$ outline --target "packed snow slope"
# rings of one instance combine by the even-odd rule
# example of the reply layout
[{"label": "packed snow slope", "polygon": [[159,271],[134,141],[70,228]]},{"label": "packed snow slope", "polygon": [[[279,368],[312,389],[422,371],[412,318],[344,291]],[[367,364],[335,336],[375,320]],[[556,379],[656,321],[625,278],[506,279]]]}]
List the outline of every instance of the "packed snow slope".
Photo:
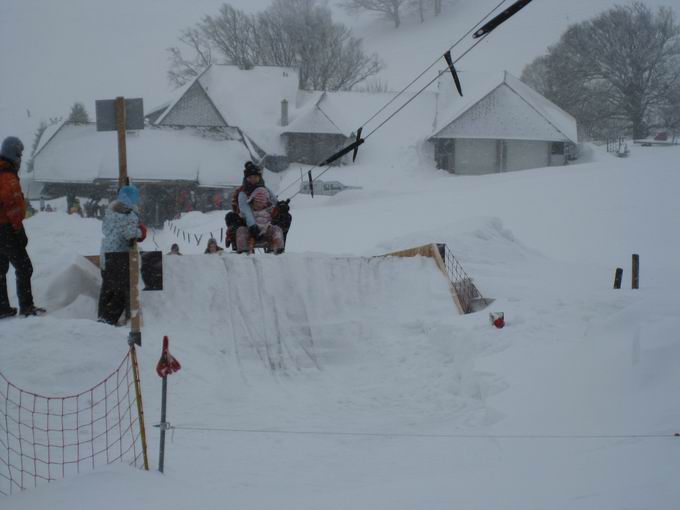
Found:
[{"label": "packed snow slope", "polygon": [[[332,197],[294,197],[288,251],[282,256],[203,255],[204,246],[179,241],[184,257],[165,257],[165,291],[143,293],[145,324],[140,359],[152,467],[157,459],[160,381],[154,370],[165,333],[184,368],[169,379],[169,420],[176,428],[168,437],[165,476],[116,465],[1,499],[3,509],[142,508],[339,508],[676,509],[680,491],[673,475],[680,467],[680,404],[676,396],[680,378],[680,316],[677,304],[680,204],[677,199],[679,148],[633,148],[629,159],[620,159],[595,151],[591,163],[479,177],[458,177],[435,171],[412,158],[380,165],[372,161],[332,170],[346,183],[364,186]],[[51,310],[49,316],[0,322],[0,371],[18,386],[38,392],[63,395],[85,389],[107,376],[125,354],[127,331],[94,323],[98,273],[78,256],[99,251],[100,223],[53,212],[27,220],[37,299]],[[394,260],[370,256],[429,242],[447,242],[485,296],[496,299],[488,310],[460,317],[454,310],[445,281],[428,259]],[[184,215],[175,225],[196,235],[221,228],[224,213]],[[143,248],[167,250],[177,239],[168,229],[151,234]],[[641,254],[641,289],[630,290],[630,254]],[[505,311],[507,326],[500,331],[488,325],[487,311]],[[624,289],[611,289],[615,267],[624,267]],[[282,186],[300,174],[291,168]]]}]

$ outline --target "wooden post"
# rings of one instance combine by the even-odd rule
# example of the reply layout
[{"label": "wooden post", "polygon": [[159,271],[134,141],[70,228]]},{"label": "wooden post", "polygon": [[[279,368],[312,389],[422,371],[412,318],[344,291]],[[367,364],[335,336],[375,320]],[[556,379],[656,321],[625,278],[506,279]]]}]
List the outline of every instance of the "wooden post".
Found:
[{"label": "wooden post", "polygon": [[639,254],[633,254],[632,257],[632,289],[639,289]]},{"label": "wooden post", "polygon": [[124,97],[117,97],[115,101],[116,117],[116,125],[118,137],[119,178],[118,187],[120,188],[128,184],[126,152],[126,131],[125,127],[126,123],[125,112],[125,101]]},{"label": "wooden post", "polygon": [[131,342],[141,346],[141,335],[142,315],[139,294],[139,282],[140,256],[137,242],[133,240],[133,245],[130,249],[129,256],[129,270],[130,292],[130,309],[131,327],[130,334]]},{"label": "wooden post", "polygon": [[145,429],[145,424],[142,399],[139,367],[134,343],[130,345],[130,353],[133,372],[137,406],[140,430],[140,435],[142,443],[144,469],[148,471],[149,469],[148,456],[147,441]]},{"label": "wooden post", "polygon": [[620,268],[616,268],[615,275],[614,285],[614,289],[620,289],[622,281],[623,269],[623,268],[618,267]]}]

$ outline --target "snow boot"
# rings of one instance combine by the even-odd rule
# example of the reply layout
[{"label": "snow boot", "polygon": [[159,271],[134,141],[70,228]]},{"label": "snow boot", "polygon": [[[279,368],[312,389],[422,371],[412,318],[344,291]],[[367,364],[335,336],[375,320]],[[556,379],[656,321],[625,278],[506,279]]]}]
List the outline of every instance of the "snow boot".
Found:
[{"label": "snow boot", "polygon": [[7,309],[0,311],[0,319],[12,317],[16,316],[17,312],[17,309],[12,307],[7,308]]},{"label": "snow boot", "polygon": [[46,312],[46,310],[42,308],[38,307],[34,305],[30,305],[30,306],[26,308],[21,310],[19,313],[25,317],[34,316],[44,315]]}]

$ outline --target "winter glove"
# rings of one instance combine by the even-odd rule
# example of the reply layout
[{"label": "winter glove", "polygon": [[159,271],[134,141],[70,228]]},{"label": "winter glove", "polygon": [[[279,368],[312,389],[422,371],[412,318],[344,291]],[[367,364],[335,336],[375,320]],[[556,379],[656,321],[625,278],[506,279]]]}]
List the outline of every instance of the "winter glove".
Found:
[{"label": "winter glove", "polygon": [[255,241],[258,241],[260,238],[260,230],[258,226],[257,225],[253,225],[248,228],[250,234]]},{"label": "winter glove", "polygon": [[138,242],[142,242],[146,239],[147,235],[147,229],[145,225],[140,223],[138,228],[139,228],[141,232],[141,236],[137,239]]},{"label": "winter glove", "polygon": [[283,201],[279,201],[276,206],[279,212],[284,214],[289,212],[290,208],[289,203],[290,199]]}]

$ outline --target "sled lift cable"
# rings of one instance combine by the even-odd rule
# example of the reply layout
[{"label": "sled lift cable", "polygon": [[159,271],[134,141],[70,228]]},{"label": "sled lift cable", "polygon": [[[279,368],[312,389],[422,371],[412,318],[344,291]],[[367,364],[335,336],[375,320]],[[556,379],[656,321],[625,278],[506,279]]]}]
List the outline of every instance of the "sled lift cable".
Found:
[{"label": "sled lift cable", "polygon": [[[477,23],[452,45],[443,55],[447,64],[447,68],[437,73],[435,77],[428,82],[363,138],[361,138],[361,131],[367,124],[381,113],[426,73],[439,62],[440,56],[420,74],[362,125],[357,132],[356,140],[351,144],[320,163],[310,168],[307,173],[311,187],[315,181],[330,169],[333,162],[349,152],[353,151],[353,161],[357,156],[358,146],[364,143],[370,136],[387,123],[438,79],[444,72],[451,72],[455,84],[458,91],[462,95],[461,87],[457,79],[457,75],[454,65],[485,39],[487,35],[533,0],[517,0],[509,7],[474,32],[473,37],[476,41],[466,50],[453,61],[449,52],[462,41],[492,14],[508,0],[502,0]],[[302,182],[302,178],[297,178],[279,193],[283,193],[298,182]],[[327,167],[312,179],[312,170],[323,166]],[[290,200],[299,194],[299,190],[287,199]]]},{"label": "sled lift cable", "polygon": [[[439,63],[441,57],[439,55],[434,61],[415,78],[403,88],[397,94],[366,121],[362,125],[363,128],[387,108],[402,95],[431,69]],[[472,27],[447,49],[449,52],[457,46],[471,33],[500,7],[508,0],[503,0],[494,7],[478,22]]]},{"label": "sled lift cable", "polygon": [[[366,135],[363,139],[367,139],[374,133],[387,123],[409,104],[421,94],[443,74],[450,72],[450,68],[448,66],[447,68],[437,73],[435,77],[428,82],[409,99],[393,112],[377,126]],[[488,36],[485,34],[478,38],[476,42],[463,53],[454,60],[453,60],[451,65],[455,64],[465,56]]]}]

